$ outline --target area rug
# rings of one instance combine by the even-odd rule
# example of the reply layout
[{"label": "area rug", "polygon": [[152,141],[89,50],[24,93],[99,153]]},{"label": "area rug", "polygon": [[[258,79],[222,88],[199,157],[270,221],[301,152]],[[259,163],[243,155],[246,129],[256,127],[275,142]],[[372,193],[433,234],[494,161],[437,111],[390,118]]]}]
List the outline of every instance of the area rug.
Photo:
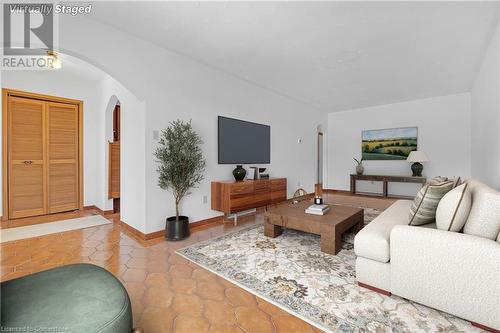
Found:
[{"label": "area rug", "polygon": [[[353,235],[347,235],[343,240],[343,250],[337,255],[329,255],[320,251],[319,236],[297,231],[285,229],[282,235],[274,239],[264,236],[262,224],[248,228],[178,250],[178,254],[258,296],[278,306],[288,312],[327,332],[471,332],[482,332],[465,321],[453,316],[395,296],[388,297],[357,286],[355,278],[355,255],[353,249]],[[379,210],[365,211],[365,224],[378,215]]]},{"label": "area rug", "polygon": [[70,219],[54,222],[45,223],[27,226],[4,229],[0,230],[0,243],[42,236],[50,234],[59,233],[74,230],[98,226],[112,223],[112,222],[99,215],[92,215],[92,216]]}]

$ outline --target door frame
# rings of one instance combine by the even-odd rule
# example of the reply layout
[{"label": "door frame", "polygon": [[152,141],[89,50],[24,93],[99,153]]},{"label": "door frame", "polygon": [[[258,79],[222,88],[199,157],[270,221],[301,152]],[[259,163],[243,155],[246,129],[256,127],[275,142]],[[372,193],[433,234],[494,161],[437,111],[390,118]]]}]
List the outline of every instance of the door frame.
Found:
[{"label": "door frame", "polygon": [[78,201],[79,211],[83,210],[83,195],[84,191],[83,184],[83,175],[84,171],[83,166],[83,101],[79,100],[42,94],[17,90],[5,88],[2,88],[2,214],[1,221],[9,221],[9,201],[8,182],[9,180],[8,169],[8,100],[9,96],[17,97],[21,97],[39,100],[47,102],[56,102],[76,105],[78,110],[78,150],[79,148],[78,157],[78,182],[79,186]]}]

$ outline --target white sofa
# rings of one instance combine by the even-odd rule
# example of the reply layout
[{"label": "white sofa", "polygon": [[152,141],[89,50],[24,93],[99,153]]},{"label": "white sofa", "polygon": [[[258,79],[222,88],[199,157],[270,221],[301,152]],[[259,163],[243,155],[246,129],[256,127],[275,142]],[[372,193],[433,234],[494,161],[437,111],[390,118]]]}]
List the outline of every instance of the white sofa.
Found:
[{"label": "white sofa", "polygon": [[[500,193],[476,181],[469,182],[472,198],[472,208],[463,233],[438,230],[435,224],[420,226],[408,226],[410,201],[406,200],[397,201],[359,232],[355,237],[354,248],[356,255],[356,275],[360,285],[387,294],[391,293],[449,313],[489,328],[500,330]],[[479,222],[478,213],[482,214]]]}]

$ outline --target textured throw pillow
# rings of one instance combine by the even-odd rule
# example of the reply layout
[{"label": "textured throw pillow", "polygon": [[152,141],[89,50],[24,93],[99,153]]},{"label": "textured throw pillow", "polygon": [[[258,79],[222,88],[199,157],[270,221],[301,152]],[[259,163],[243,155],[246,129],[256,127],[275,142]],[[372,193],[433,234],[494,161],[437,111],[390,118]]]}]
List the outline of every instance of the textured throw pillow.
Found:
[{"label": "textured throw pillow", "polygon": [[436,211],[436,225],[437,229],[449,231],[458,232],[462,229],[466,222],[471,208],[472,203],[471,194],[466,184],[463,184],[446,193],[440,201]]},{"label": "textured throw pillow", "polygon": [[447,177],[440,176],[436,176],[427,182],[427,184],[431,184],[433,185],[440,184],[449,180],[448,179]]},{"label": "textured throw pillow", "polygon": [[494,240],[497,238],[500,231],[500,192],[497,191],[480,182],[474,180],[470,180],[467,185],[470,187],[472,198],[472,207],[471,209],[463,231],[466,234],[474,235]]},{"label": "textured throw pillow", "polygon": [[453,183],[452,181],[446,181],[438,183],[431,181],[420,190],[410,207],[409,221],[408,225],[417,226],[435,222],[436,212],[439,202],[444,195],[452,189]]}]

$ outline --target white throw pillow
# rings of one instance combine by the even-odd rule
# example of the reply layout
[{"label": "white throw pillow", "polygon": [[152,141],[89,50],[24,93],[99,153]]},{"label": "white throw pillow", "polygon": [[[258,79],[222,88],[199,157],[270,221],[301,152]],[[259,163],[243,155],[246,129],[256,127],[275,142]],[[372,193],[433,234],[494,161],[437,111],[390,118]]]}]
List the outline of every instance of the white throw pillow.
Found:
[{"label": "white throw pillow", "polygon": [[480,182],[471,179],[468,183],[472,196],[472,207],[465,225],[463,232],[466,234],[474,235],[494,240],[497,238],[500,231],[500,192],[497,191]]},{"label": "white throw pillow", "polygon": [[459,232],[464,226],[467,220],[472,204],[471,194],[467,184],[462,184],[445,194],[439,203],[436,212],[436,225],[437,229],[455,232]]}]

